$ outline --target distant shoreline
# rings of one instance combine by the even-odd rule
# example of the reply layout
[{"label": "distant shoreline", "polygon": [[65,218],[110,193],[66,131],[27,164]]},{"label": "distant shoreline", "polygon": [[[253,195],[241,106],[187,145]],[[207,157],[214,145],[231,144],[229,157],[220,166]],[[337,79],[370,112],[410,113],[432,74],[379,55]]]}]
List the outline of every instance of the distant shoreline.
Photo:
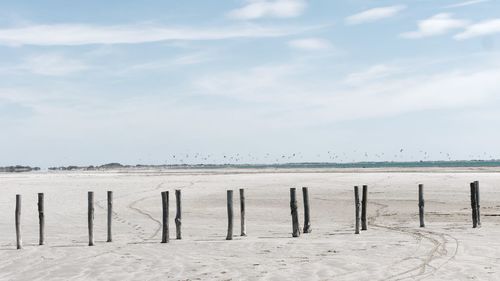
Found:
[{"label": "distant shoreline", "polygon": [[[382,162],[364,162],[342,163],[314,162],[273,164],[182,164],[160,165],[123,165],[119,163],[113,163],[97,166],[72,166],[48,167],[47,171],[98,171],[135,170],[198,170],[224,170],[231,169],[238,170],[243,169],[260,170],[269,169],[292,170],[300,169],[323,170],[342,170],[365,171],[372,170],[376,171],[381,170],[393,171],[404,170],[411,170],[444,169],[449,168],[454,169],[465,169],[500,168],[500,160],[461,160],[459,161],[426,161],[404,162],[394,162],[390,161]],[[16,166],[0,167],[0,173],[16,173],[38,171],[45,171],[38,167],[22,166],[18,165]]]}]

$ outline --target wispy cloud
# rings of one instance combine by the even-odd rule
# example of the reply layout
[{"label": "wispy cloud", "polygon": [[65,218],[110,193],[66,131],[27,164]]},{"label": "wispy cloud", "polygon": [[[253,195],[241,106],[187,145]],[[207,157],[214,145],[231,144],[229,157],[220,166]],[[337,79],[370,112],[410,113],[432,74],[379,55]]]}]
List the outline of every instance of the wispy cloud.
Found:
[{"label": "wispy cloud", "polygon": [[327,40],[319,38],[301,38],[303,39],[298,39],[289,41],[288,44],[291,47],[297,49],[313,51],[330,49],[332,47],[330,42]]},{"label": "wispy cloud", "polygon": [[472,0],[470,1],[466,1],[455,4],[450,5],[443,7],[446,8],[456,8],[468,6],[472,5],[479,4],[491,1],[489,0]]},{"label": "wispy cloud", "polygon": [[235,19],[246,20],[262,18],[266,17],[285,18],[295,17],[302,14],[306,7],[306,0],[247,0],[247,4],[241,8],[233,10],[227,14],[229,17]]},{"label": "wispy cloud", "polygon": [[23,63],[20,65],[19,69],[31,72],[31,73],[35,74],[51,76],[63,76],[68,75],[79,72],[85,70],[89,68],[89,66],[79,60],[68,58],[64,56],[57,54],[45,54],[39,55],[31,56],[25,59]]},{"label": "wispy cloud", "polygon": [[400,5],[396,5],[394,6],[380,7],[367,10],[357,14],[352,15],[346,18],[346,23],[351,25],[372,22],[387,18],[394,16],[406,8],[406,6]]},{"label": "wispy cloud", "polygon": [[466,27],[465,31],[458,34],[454,36],[455,39],[460,40],[468,39],[476,37],[485,36],[500,33],[500,19],[490,19],[492,20],[487,20],[472,24]]},{"label": "wispy cloud", "polygon": [[444,13],[440,13],[429,18],[418,22],[418,29],[415,31],[403,33],[400,35],[405,38],[415,39],[434,36],[442,35],[447,33],[453,30],[463,28],[468,25],[468,21],[459,19],[455,19],[452,14]]},{"label": "wispy cloud", "polygon": [[19,27],[0,28],[0,44],[13,46],[24,45],[38,45],[42,46],[61,45],[69,46],[74,45],[103,44],[134,44],[166,41],[183,40],[187,41],[204,40],[219,40],[237,38],[253,38],[276,37],[284,36],[298,32],[297,28],[289,28],[267,27],[255,25],[245,25],[232,27],[204,28],[182,27],[171,27],[159,25],[124,25],[104,26],[81,24],[54,24],[52,25],[31,25]]}]

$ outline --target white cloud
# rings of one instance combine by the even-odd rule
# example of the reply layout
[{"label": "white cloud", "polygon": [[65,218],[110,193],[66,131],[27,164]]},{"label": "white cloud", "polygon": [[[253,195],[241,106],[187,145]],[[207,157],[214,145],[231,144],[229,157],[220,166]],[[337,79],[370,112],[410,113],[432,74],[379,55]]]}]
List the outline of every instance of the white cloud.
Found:
[{"label": "white cloud", "polygon": [[429,73],[427,67],[418,72],[402,75],[392,75],[398,71],[391,72],[397,66],[374,66],[358,73],[367,73],[373,76],[352,75],[355,79],[368,78],[361,83],[343,85],[337,81],[326,81],[329,79],[302,79],[318,75],[317,70],[305,64],[299,64],[266,66],[253,68],[245,72],[236,73],[232,72],[213,74],[200,78],[195,84],[199,93],[248,102],[249,104],[260,103],[276,115],[272,114],[281,127],[287,124],[315,124],[336,121],[383,117],[428,110],[459,109],[478,106],[494,102],[499,93],[497,82],[500,72],[499,68],[495,66],[462,70],[451,70]]},{"label": "white cloud", "polygon": [[61,45],[69,46],[74,45],[103,44],[134,44],[178,40],[192,41],[195,40],[219,40],[235,38],[252,38],[275,37],[284,36],[300,32],[297,28],[283,28],[263,27],[255,25],[249,25],[233,27],[207,28],[170,27],[158,25],[125,25],[103,26],[80,24],[54,24],[52,25],[31,25],[20,27],[0,28],[0,44],[16,46],[21,45],[38,45],[42,46]]},{"label": "white cloud", "polygon": [[469,25],[464,31],[454,36],[455,39],[460,40],[466,39],[483,36],[491,35],[496,33],[500,33],[500,19],[494,19],[490,20],[487,20],[477,23]]},{"label": "white cloud", "polygon": [[396,5],[394,6],[380,7],[367,10],[357,14],[352,15],[346,18],[346,22],[351,25],[358,24],[366,23],[375,21],[391,17],[397,14],[401,11],[405,9],[406,7],[402,5]]},{"label": "white cloud", "polygon": [[390,75],[397,73],[400,69],[394,66],[386,64],[380,64],[369,67],[368,69],[362,71],[349,74],[346,79],[346,83],[351,84],[356,84],[363,83],[377,79],[384,78]]},{"label": "white cloud", "polygon": [[62,76],[71,74],[85,70],[89,68],[86,64],[78,60],[68,58],[58,54],[44,54],[42,55],[31,56],[25,59],[19,69],[27,71],[36,74],[52,76]]},{"label": "white cloud", "polygon": [[470,0],[472,1],[467,1],[451,5],[444,7],[445,8],[456,8],[468,6],[482,3],[489,2],[489,0]]},{"label": "white cloud", "polygon": [[453,30],[463,28],[468,25],[468,21],[453,18],[452,14],[445,13],[441,13],[433,16],[432,17],[418,22],[418,30],[410,32],[402,33],[401,36],[405,38],[415,39],[434,36],[442,35],[447,33]]},{"label": "white cloud", "polygon": [[285,18],[296,17],[302,14],[306,7],[306,1],[304,0],[248,0],[246,5],[241,8],[233,10],[228,14],[229,18],[244,20],[254,19],[266,17]]},{"label": "white cloud", "polygon": [[319,50],[325,50],[331,48],[331,43],[327,40],[319,38],[301,38],[303,39],[298,39],[289,41],[288,44],[290,47],[303,50],[312,50],[310,51]]}]

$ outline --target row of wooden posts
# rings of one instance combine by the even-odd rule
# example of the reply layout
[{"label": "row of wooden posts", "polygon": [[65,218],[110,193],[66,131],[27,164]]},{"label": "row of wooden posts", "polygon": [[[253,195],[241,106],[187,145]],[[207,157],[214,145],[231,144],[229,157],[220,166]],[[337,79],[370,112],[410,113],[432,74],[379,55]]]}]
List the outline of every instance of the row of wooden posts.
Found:
[{"label": "row of wooden posts", "polygon": [[[360,234],[360,225],[362,230],[368,230],[367,217],[368,195],[368,185],[362,185],[362,197],[360,201],[359,189],[358,185],[354,187],[355,210],[355,234]],[[470,189],[472,216],[473,228],[481,227],[480,210],[479,181],[470,183]],[[162,236],[161,243],[168,243],[170,239],[169,234],[169,191],[161,192],[162,204]],[[299,221],[296,188],[290,188],[290,204],[292,220],[292,237],[299,237],[301,232]],[[94,192],[90,191],[88,194],[88,224],[89,246],[94,246]],[[309,193],[307,187],[302,188],[304,211],[304,225],[302,230],[303,234],[312,232],[310,217]],[[44,245],[45,218],[44,213],[44,193],[38,193],[39,235],[39,245]],[[228,227],[226,240],[233,240],[233,222],[234,218],[233,205],[233,190],[227,190],[227,201]],[[22,249],[21,226],[21,195],[17,194],[16,199],[15,220],[17,249]],[[175,190],[176,204],[176,214],[175,218],[176,232],[176,239],[182,239],[182,230],[181,232],[182,221],[181,190]],[[107,195],[107,242],[112,242],[113,192],[108,190]],[[240,203],[240,236],[246,236],[245,209],[245,194],[244,189],[239,189]],[[418,202],[420,227],[425,227],[424,214],[424,185],[419,183],[418,190]]]}]

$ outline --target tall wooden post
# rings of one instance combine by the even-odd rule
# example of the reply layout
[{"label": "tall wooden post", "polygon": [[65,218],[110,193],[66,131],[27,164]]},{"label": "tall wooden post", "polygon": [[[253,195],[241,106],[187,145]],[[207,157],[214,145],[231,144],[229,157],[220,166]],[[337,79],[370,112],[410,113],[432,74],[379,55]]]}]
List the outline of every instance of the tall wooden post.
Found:
[{"label": "tall wooden post", "polygon": [[424,208],[425,204],[424,197],[424,186],[423,184],[419,184],[418,188],[419,200],[418,206],[419,208],[419,213],[420,227],[425,227],[424,214]]},{"label": "tall wooden post", "polygon": [[477,220],[477,224],[480,228],[481,224],[480,209],[480,196],[479,185],[479,181],[475,181],[474,183],[475,187],[476,197],[476,210]]},{"label": "tall wooden post", "polygon": [[88,193],[88,224],[89,242],[89,246],[94,246],[94,235],[93,231],[94,215],[94,193],[90,191]]},{"label": "tall wooden post", "polygon": [[368,194],[368,187],[367,185],[363,185],[362,190],[362,200],[361,219],[361,230],[367,230],[367,212]]},{"label": "tall wooden post", "polygon": [[168,219],[169,213],[169,192],[167,191],[163,191],[165,192],[161,192],[162,198],[162,239],[161,243],[168,243],[169,241],[169,223]]},{"label": "tall wooden post", "polygon": [[246,236],[246,231],[245,212],[245,197],[244,190],[242,187],[240,190],[239,188],[240,202],[240,218],[241,228],[240,226],[241,231],[240,235],[242,236]]},{"label": "tall wooden post", "polygon": [[354,189],[355,207],[355,234],[359,234],[360,232],[360,203],[359,194],[359,190],[358,186],[355,186]]},{"label": "tall wooden post", "polygon": [[477,226],[477,211],[476,194],[477,196],[475,185],[473,181],[471,184],[470,182],[470,188],[471,202],[472,216],[473,228],[476,228]]},{"label": "tall wooden post", "polygon": [[181,190],[177,190],[175,191],[176,201],[176,215],[175,219],[176,231],[176,239],[182,239],[181,227],[182,225],[182,218],[181,214],[182,210],[181,205]]},{"label": "tall wooden post", "polygon": [[38,193],[38,204],[39,224],[39,245],[44,245],[44,231],[45,227],[44,212],[44,194],[42,193]]},{"label": "tall wooden post", "polygon": [[298,214],[298,207],[296,197],[296,188],[290,188],[290,203],[292,219],[292,236],[295,237],[299,237],[300,235],[300,230]]},{"label": "tall wooden post", "polygon": [[112,224],[113,206],[113,192],[111,191],[107,191],[107,242],[112,242]]},{"label": "tall wooden post", "polygon": [[233,238],[233,190],[227,190],[227,203],[228,223],[228,228],[226,240],[232,240]]},{"label": "tall wooden post", "polygon": [[312,231],[310,219],[310,211],[309,198],[308,189],[307,187],[303,187],[302,190],[303,194],[304,212],[304,220],[303,233],[311,233]]},{"label": "tall wooden post", "polygon": [[16,241],[17,249],[22,249],[22,241],[20,223],[21,225],[21,195],[17,193],[16,198],[15,218],[16,237]]}]

